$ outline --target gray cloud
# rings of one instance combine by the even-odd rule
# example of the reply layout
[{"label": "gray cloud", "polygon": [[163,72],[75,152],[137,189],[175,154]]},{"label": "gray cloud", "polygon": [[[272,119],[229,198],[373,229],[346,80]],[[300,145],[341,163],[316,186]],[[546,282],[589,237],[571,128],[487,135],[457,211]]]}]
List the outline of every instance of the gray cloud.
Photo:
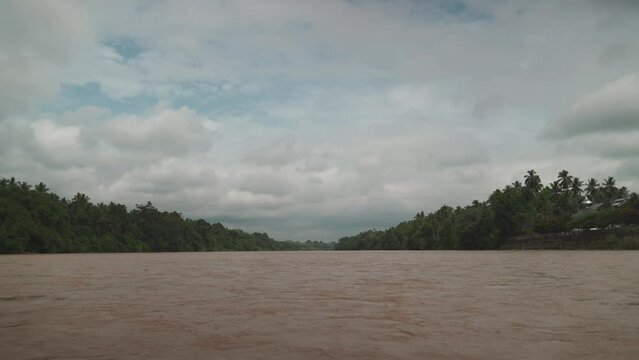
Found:
[{"label": "gray cloud", "polygon": [[626,44],[616,43],[612,43],[604,48],[601,52],[599,56],[599,61],[603,64],[609,64],[614,63],[618,61],[622,61],[628,54],[632,50]]},{"label": "gray cloud", "polygon": [[[138,8],[126,2],[54,3],[5,2],[0,7],[0,67],[0,85],[0,176],[14,176],[32,182],[44,181],[64,197],[85,191],[96,201],[117,201],[132,205],[150,200],[161,208],[245,228],[250,231],[266,231],[280,239],[332,239],[368,228],[389,226],[420,211],[482,199],[496,187],[514,181],[534,167],[548,183],[563,167],[582,177],[616,175],[624,186],[637,186],[637,65],[639,61],[639,22],[623,2],[543,1],[480,1],[441,7],[441,3],[324,1],[313,3],[294,1],[220,1],[152,2]],[[100,84],[98,94],[60,92],[60,87],[85,89],[87,83]],[[126,107],[141,100],[158,104],[149,108]]]},{"label": "gray cloud", "polygon": [[286,177],[273,174],[259,174],[261,175],[246,176],[239,180],[239,184],[238,189],[256,194],[261,194],[270,195],[276,197],[280,197],[297,191],[294,186]]},{"label": "gray cloud", "polygon": [[565,138],[592,133],[611,132],[621,132],[639,128],[639,79],[639,73],[634,73],[609,83],[601,89],[584,97],[575,104],[572,109],[555,121],[549,123],[544,134],[552,138]]},{"label": "gray cloud", "polygon": [[639,182],[637,180],[639,177],[639,161],[636,157],[627,160],[621,163],[617,170],[615,175],[616,175],[618,179],[624,181],[630,188],[634,190]]},{"label": "gray cloud", "polygon": [[74,57],[83,53],[90,45],[94,33],[89,23],[87,11],[69,2],[35,2],[10,0],[0,3],[0,70],[0,122],[7,115],[27,111],[33,105],[55,96],[62,78],[60,68],[74,61]]},{"label": "gray cloud", "polygon": [[281,138],[266,144],[250,150],[243,155],[242,159],[246,162],[258,165],[267,166],[273,166],[277,167],[289,164],[305,157],[308,153],[308,149],[299,142],[294,139],[295,138]]},{"label": "gray cloud", "polygon": [[611,8],[615,10],[619,10],[626,11],[628,10],[633,11],[639,11],[639,3],[634,0],[591,0],[591,2],[599,6],[606,8]]}]

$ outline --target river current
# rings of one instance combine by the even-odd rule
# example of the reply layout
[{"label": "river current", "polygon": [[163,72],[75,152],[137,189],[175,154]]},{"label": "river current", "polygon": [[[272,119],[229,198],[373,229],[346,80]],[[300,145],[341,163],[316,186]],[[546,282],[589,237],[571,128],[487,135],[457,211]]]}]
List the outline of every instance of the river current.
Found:
[{"label": "river current", "polygon": [[368,252],[255,252],[39,255],[0,256],[0,359],[471,359],[639,359],[639,251],[500,251],[496,252],[372,251]]}]

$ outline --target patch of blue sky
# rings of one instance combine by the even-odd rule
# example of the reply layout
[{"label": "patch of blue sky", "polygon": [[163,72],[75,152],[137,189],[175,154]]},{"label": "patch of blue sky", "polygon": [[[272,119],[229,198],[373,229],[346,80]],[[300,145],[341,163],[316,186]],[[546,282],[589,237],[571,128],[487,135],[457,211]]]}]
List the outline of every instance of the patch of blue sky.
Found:
[{"label": "patch of blue sky", "polygon": [[243,94],[232,91],[226,92],[220,89],[204,89],[196,87],[192,84],[183,84],[181,86],[184,91],[181,95],[179,93],[171,99],[172,106],[177,107],[185,106],[193,109],[201,113],[217,115],[240,115],[248,111],[254,107],[256,103],[263,101],[266,96],[262,93],[252,94]]},{"label": "patch of blue sky", "polygon": [[[359,94],[366,94],[372,91],[383,92],[395,83],[391,81],[377,78],[345,79],[338,81],[332,79],[308,81],[296,81],[284,78],[279,78],[268,81],[253,84],[249,82],[236,84],[228,83],[185,83],[171,100],[171,104],[176,107],[185,106],[213,116],[251,116],[256,121],[265,125],[276,127],[294,127],[299,124],[297,120],[312,121],[313,119],[327,121],[322,114],[331,113],[336,107],[345,106],[342,94],[346,93]],[[296,119],[289,117],[285,119],[272,116],[268,111],[269,106],[300,108],[306,106],[315,106],[304,119]],[[313,103],[309,105],[308,100],[314,98]]]},{"label": "patch of blue sky", "polygon": [[272,127],[291,127],[295,124],[272,116],[264,110],[265,104],[285,104],[294,103],[308,95],[308,89],[283,81],[275,81],[256,85],[255,89],[251,89],[252,84],[210,83],[187,83],[180,85],[181,89],[171,100],[171,105],[175,107],[187,106],[201,113],[210,115],[215,118],[220,117],[249,117],[254,121]]},{"label": "patch of blue sky", "polygon": [[[236,83],[230,82],[189,82],[174,84],[169,97],[161,97],[150,94],[139,95],[127,98],[115,99],[104,93],[98,82],[92,82],[81,85],[64,84],[57,98],[41,106],[39,110],[50,113],[59,114],[87,106],[94,106],[108,109],[114,114],[143,114],[161,101],[167,102],[173,108],[187,107],[213,118],[247,118],[270,127],[283,128],[296,128],[304,122],[320,121],[324,124],[335,117],[326,115],[345,105],[340,97],[344,92],[361,93],[371,92],[371,88],[383,91],[394,83],[387,80],[376,78],[346,79],[339,81],[332,79],[309,81],[297,81],[281,77],[253,83],[247,80]],[[323,95],[312,104],[314,108],[303,118],[298,119],[293,116],[280,117],[268,111],[271,106],[298,109],[308,105],[307,100],[318,93]]]},{"label": "patch of blue sky", "polygon": [[479,11],[468,5],[468,3],[461,0],[343,0],[354,6],[366,6],[375,3],[395,9],[403,9],[399,11],[406,11],[410,17],[416,20],[432,22],[453,21],[469,22],[490,20],[494,17],[490,14]]},{"label": "patch of blue sky", "polygon": [[87,106],[94,106],[108,109],[115,114],[129,113],[134,114],[140,114],[151,108],[161,101],[167,101],[173,107],[177,108],[185,106],[204,114],[227,116],[241,116],[255,111],[260,103],[275,103],[295,100],[302,97],[300,90],[291,84],[276,82],[258,86],[257,90],[247,91],[240,85],[223,82],[215,83],[207,83],[199,82],[176,84],[169,100],[146,94],[120,99],[115,99],[104,93],[98,82],[90,82],[83,85],[63,84],[59,94],[56,98],[38,107],[41,111],[49,113],[59,114]]},{"label": "patch of blue sky", "polygon": [[145,48],[131,37],[123,36],[110,36],[102,41],[102,44],[109,47],[113,49],[121,56],[126,60],[128,60],[136,57],[140,54],[145,51]]},{"label": "patch of blue sky", "polygon": [[153,106],[158,102],[157,98],[147,95],[141,95],[123,99],[113,99],[102,92],[100,84],[96,81],[81,85],[63,84],[61,91],[57,98],[52,101],[42,105],[39,109],[45,112],[60,114],[69,111],[82,107],[89,106],[94,106],[106,108],[115,114],[124,113],[141,113]]},{"label": "patch of blue sky", "polygon": [[411,0],[409,8],[409,13],[412,18],[419,20],[423,20],[435,22],[447,21],[460,22],[468,22],[485,21],[493,19],[492,15],[478,10],[469,5],[465,2],[460,0]]}]

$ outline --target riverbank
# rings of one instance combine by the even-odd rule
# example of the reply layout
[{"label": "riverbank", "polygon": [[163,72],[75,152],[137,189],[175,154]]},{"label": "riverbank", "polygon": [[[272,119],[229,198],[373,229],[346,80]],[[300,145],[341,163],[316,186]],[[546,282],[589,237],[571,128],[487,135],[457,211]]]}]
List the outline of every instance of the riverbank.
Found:
[{"label": "riverbank", "polygon": [[545,234],[523,235],[510,238],[501,248],[507,250],[533,250],[537,249],[542,250],[571,250],[586,249],[601,250],[605,249],[610,250],[639,250],[639,226],[633,226],[616,229],[574,231],[561,233]]}]

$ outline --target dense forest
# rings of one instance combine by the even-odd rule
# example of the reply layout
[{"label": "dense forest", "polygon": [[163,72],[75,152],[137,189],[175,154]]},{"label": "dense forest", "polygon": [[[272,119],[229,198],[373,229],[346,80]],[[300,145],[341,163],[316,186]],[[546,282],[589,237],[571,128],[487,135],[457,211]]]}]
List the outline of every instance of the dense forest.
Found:
[{"label": "dense forest", "polygon": [[33,186],[12,178],[0,180],[0,253],[112,252],[165,251],[212,251],[235,250],[324,250],[332,248],[332,244],[327,244],[315,241],[298,242],[288,241],[284,242],[272,240],[266,233],[249,233],[239,230],[229,229],[218,223],[212,224],[204,220],[185,219],[180,213],[160,211],[150,203],[139,205],[129,211],[125,205],[113,203],[91,203],[87,195],[78,193],[70,201],[53,194],[43,183]]},{"label": "dense forest", "polygon": [[559,233],[615,228],[631,225],[639,225],[639,197],[624,187],[617,187],[614,178],[609,177],[600,184],[593,178],[586,183],[564,170],[559,173],[556,180],[545,186],[535,171],[530,169],[524,177],[524,182],[517,181],[493,192],[485,202],[474,201],[470,206],[453,208],[445,205],[431,214],[417,213],[414,218],[386,230],[371,230],[340,239],[337,243],[282,241],[275,241],[265,233],[249,233],[202,220],[187,219],[177,212],[160,211],[149,202],[129,210],[125,205],[113,203],[92,203],[87,195],[79,193],[69,200],[52,193],[43,183],[33,186],[13,178],[0,180],[0,253],[112,252],[165,251],[282,250],[380,250],[403,249],[407,250],[438,249],[499,249],[508,239],[521,235]]},{"label": "dense forest", "polygon": [[639,225],[639,200],[636,193],[630,193],[626,187],[617,187],[614,177],[609,177],[599,184],[596,179],[590,179],[585,183],[577,177],[573,177],[565,170],[559,172],[557,179],[545,187],[535,170],[529,170],[524,177],[524,182],[517,181],[501,189],[495,190],[485,202],[474,201],[470,206],[453,208],[445,205],[431,214],[418,213],[412,220],[406,221],[386,230],[368,230],[357,235],[341,238],[335,246],[335,250],[406,249],[500,249],[507,239],[520,235],[592,231],[631,225]]}]

